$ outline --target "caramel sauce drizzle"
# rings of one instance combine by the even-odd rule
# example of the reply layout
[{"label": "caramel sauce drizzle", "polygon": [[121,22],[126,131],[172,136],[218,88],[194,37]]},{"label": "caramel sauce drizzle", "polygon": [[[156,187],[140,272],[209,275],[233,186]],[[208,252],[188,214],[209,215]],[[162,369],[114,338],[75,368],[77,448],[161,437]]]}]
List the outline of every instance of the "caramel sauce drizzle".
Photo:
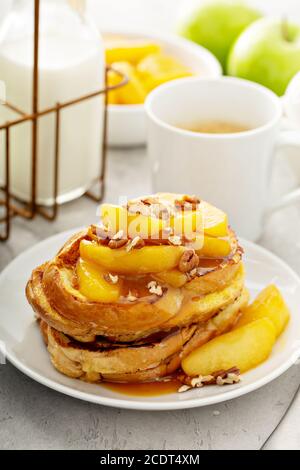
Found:
[{"label": "caramel sauce drizzle", "polygon": [[101,383],[101,386],[111,391],[125,395],[131,396],[142,397],[158,396],[163,395],[169,394],[176,393],[182,384],[177,379],[172,379],[167,381],[159,381],[144,383],[113,383],[107,382]]}]

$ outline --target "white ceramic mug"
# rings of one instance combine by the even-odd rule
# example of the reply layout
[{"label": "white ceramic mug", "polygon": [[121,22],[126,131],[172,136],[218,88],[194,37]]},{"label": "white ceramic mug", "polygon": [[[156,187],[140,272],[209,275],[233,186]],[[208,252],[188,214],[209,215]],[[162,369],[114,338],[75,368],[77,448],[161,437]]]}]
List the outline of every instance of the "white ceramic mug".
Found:
[{"label": "white ceramic mug", "polygon": [[[226,211],[229,215],[231,223],[240,236],[256,241],[262,233],[264,214],[271,211],[300,200],[300,188],[286,195],[275,205],[270,204],[270,177],[276,146],[284,146],[295,145],[300,147],[300,135],[295,132],[281,132],[282,105],[280,100],[274,93],[262,86],[248,81],[230,77],[208,78],[191,77],[173,81],[159,87],[148,96],[145,106],[148,117],[148,150],[152,165],[154,190],[196,194]],[[228,134],[213,134],[193,132],[182,128],[209,121],[221,121],[238,124],[250,130]]]}]

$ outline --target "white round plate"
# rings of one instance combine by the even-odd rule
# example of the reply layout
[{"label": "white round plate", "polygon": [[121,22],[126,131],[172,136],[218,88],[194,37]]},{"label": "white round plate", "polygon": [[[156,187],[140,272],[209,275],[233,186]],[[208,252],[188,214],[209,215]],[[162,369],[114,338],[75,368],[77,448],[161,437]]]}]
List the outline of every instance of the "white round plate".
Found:
[{"label": "white round plate", "polygon": [[15,259],[0,275],[0,343],[5,350],[7,359],[20,370],[35,380],[53,389],[73,397],[100,404],[116,407],[145,410],[165,410],[189,408],[214,404],[240,396],[259,388],[282,374],[297,360],[300,354],[300,279],[284,262],[266,250],[242,239],[241,243],[245,250],[245,262],[247,274],[247,285],[253,297],[269,283],[275,283],[280,289],[291,311],[291,320],[286,330],[277,342],[269,359],[263,364],[242,376],[242,381],[236,385],[223,387],[211,386],[179,394],[175,393],[152,397],[133,397],[108,390],[100,385],[90,384],[64,376],[55,370],[51,364],[32,311],[26,300],[24,289],[33,268],[52,257],[74,231],[68,231],[52,237],[38,244]]}]

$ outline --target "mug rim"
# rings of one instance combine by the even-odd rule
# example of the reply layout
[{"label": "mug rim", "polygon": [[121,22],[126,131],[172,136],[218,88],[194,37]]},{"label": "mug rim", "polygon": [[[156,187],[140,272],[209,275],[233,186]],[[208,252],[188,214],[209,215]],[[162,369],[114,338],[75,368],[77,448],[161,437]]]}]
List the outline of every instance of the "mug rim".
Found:
[{"label": "mug rim", "polygon": [[[195,76],[193,77],[186,77],[173,80],[159,86],[150,93],[147,97],[144,105],[147,116],[158,125],[168,130],[184,136],[192,137],[196,139],[221,140],[228,140],[237,139],[262,133],[273,127],[279,122],[283,115],[283,107],[280,99],[274,92],[262,85],[251,81],[235,77],[222,76],[218,77],[203,77]],[[154,100],[155,100],[168,89],[174,88],[183,83],[189,84],[191,82],[206,83],[221,82],[225,82],[241,85],[246,89],[254,89],[262,94],[274,103],[274,116],[266,123],[260,126],[240,132],[232,133],[211,133],[197,132],[181,128],[168,123],[156,115],[152,108]]]}]

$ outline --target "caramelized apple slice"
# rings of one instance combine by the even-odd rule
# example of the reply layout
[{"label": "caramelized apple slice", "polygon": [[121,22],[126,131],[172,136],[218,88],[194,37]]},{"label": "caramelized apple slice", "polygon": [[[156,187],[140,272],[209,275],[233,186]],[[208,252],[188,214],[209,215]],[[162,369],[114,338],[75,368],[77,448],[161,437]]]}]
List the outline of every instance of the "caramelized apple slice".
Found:
[{"label": "caramelized apple slice", "polygon": [[223,258],[229,255],[231,251],[231,245],[229,240],[207,236],[204,236],[202,247],[199,249],[196,248],[196,253],[200,256],[204,257]]},{"label": "caramelized apple slice", "polygon": [[[188,211],[185,212],[186,214],[200,212],[202,216],[202,221],[204,233],[211,236],[218,237],[224,237],[228,236],[228,218],[226,213],[205,201],[201,200],[198,206],[198,210],[190,212]],[[184,194],[162,193],[157,193],[156,197],[157,197],[169,204],[174,205],[176,200],[182,200],[185,196]]]},{"label": "caramelized apple slice", "polygon": [[128,227],[129,219],[129,215],[127,211],[124,207],[116,205],[108,204],[101,204],[101,216],[103,224],[108,227],[110,231],[114,234],[122,230],[124,231],[124,235],[126,236]]},{"label": "caramelized apple slice", "polygon": [[[227,215],[223,212],[202,200],[199,206],[199,210],[192,210],[176,211],[169,221],[151,216],[147,216],[140,214],[128,214],[127,209],[123,207],[106,204],[102,206],[101,212],[104,224],[115,227],[116,232],[131,222],[131,230],[130,237],[134,237],[135,235],[139,235],[143,238],[156,238],[156,234],[160,234],[164,228],[169,227],[173,229],[175,235],[184,235],[188,238],[192,238],[195,233],[202,234],[215,237],[224,237],[228,236],[228,224]],[[182,195],[159,193],[156,197],[163,204],[174,206],[176,199],[180,200],[183,196]],[[228,250],[228,243],[222,240],[219,244],[216,241],[216,247],[220,244],[220,256]],[[211,248],[215,242],[208,239],[205,246],[205,250],[211,251]],[[218,257],[218,253],[212,255]]]},{"label": "caramelized apple slice", "polygon": [[250,369],[255,367],[268,358],[271,352],[276,339],[275,329],[272,322],[266,318],[261,318],[242,327],[217,337],[195,350],[182,361],[182,367],[185,373],[190,376],[203,375],[209,375],[219,370],[227,370],[235,366],[239,368],[242,373]]},{"label": "caramelized apple slice", "polygon": [[119,299],[120,295],[120,288],[121,284],[119,280],[114,284],[105,280],[105,271],[101,270],[98,266],[93,263],[80,259],[77,265],[77,273],[79,284],[79,291],[90,300],[100,302],[106,303],[115,302]]},{"label": "caramelized apple slice", "polygon": [[174,79],[192,75],[192,73],[181,63],[176,59],[170,56],[163,53],[154,53],[146,56],[137,66],[137,71],[147,90],[150,91],[154,88],[161,84]]},{"label": "caramelized apple slice", "polygon": [[170,222],[170,226],[173,230],[175,235],[184,236],[188,238],[193,237],[196,233],[203,234],[203,218],[201,212],[197,211],[179,211],[176,216],[171,217]]},{"label": "caramelized apple slice", "polygon": [[80,243],[80,256],[85,260],[95,262],[107,270],[114,272],[128,274],[157,273],[170,270],[177,266],[185,248],[181,246],[148,246],[138,249],[133,249],[128,253],[125,248],[113,249],[84,240]]},{"label": "caramelized apple slice", "polygon": [[105,45],[106,61],[109,64],[119,61],[126,61],[132,64],[136,64],[145,57],[150,54],[160,52],[160,47],[158,44],[146,41],[129,41],[118,39],[109,40],[105,41]]},{"label": "caramelized apple slice", "polygon": [[[108,84],[110,87],[117,85],[121,82],[121,77],[113,71],[111,70],[109,70],[107,74],[107,78]],[[118,89],[109,91],[108,96],[108,104],[118,104],[118,99],[117,90]]]},{"label": "caramelized apple slice", "polygon": [[237,328],[244,325],[261,318],[268,318],[273,324],[275,328],[277,337],[283,332],[290,318],[290,312],[278,288],[274,285],[269,285],[259,293],[259,294],[252,304],[251,304],[245,309],[236,326]]},{"label": "caramelized apple slice", "polygon": [[112,63],[112,68],[124,74],[129,80],[127,84],[115,90],[115,93],[118,104],[140,104],[144,103],[146,96],[146,91],[142,82],[137,75],[134,67],[128,62],[116,62]]},{"label": "caramelized apple slice", "polygon": [[128,236],[133,239],[135,236],[139,236],[144,239],[148,239],[149,238],[154,239],[158,239],[162,237],[162,231],[166,225],[164,220],[158,218],[150,217],[140,214],[135,216],[131,216],[129,219],[128,232]]},{"label": "caramelized apple slice", "polygon": [[101,217],[104,225],[108,226],[113,233],[117,233],[118,231],[123,230],[125,236],[132,238],[139,236],[144,239],[150,238],[155,239],[161,238],[162,231],[166,225],[165,221],[162,219],[145,216],[141,214],[130,214],[125,207],[109,204],[103,204],[101,207]]},{"label": "caramelized apple slice", "polygon": [[177,288],[181,287],[187,282],[187,278],[186,274],[181,272],[177,269],[171,269],[173,270],[158,273],[154,276],[155,278],[159,283],[168,285]]},{"label": "caramelized apple slice", "polygon": [[218,237],[226,237],[228,234],[228,218],[226,213],[210,204],[202,200],[198,209],[202,212],[203,218],[204,233],[211,236]]}]

